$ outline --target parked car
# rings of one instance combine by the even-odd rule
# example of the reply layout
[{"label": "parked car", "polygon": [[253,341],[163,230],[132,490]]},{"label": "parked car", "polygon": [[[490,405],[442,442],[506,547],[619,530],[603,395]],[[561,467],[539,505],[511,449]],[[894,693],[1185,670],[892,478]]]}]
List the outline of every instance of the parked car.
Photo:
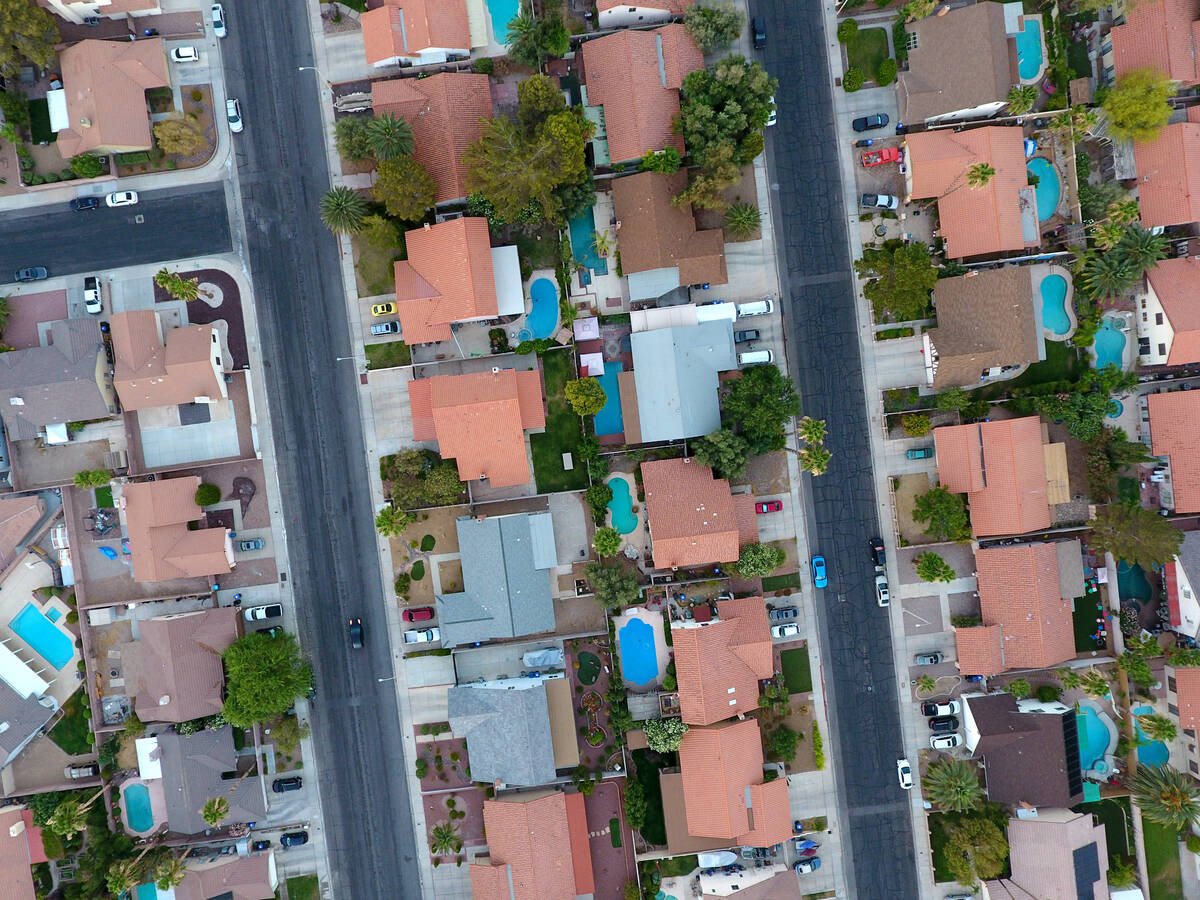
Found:
[{"label": "parked car", "polygon": [[910,449],[906,451],[906,458],[910,460],[916,460],[929,459],[934,457],[935,451],[933,447],[922,447]]},{"label": "parked car", "polygon": [[931,731],[935,734],[944,734],[957,731],[959,727],[959,719],[955,716],[939,716],[928,719],[928,724]]},{"label": "parked car", "polygon": [[81,197],[70,200],[70,208],[74,211],[82,211],[99,209],[100,203],[100,199],[97,197]]},{"label": "parked car", "polygon": [[99,775],[100,771],[99,765],[94,764],[79,765],[69,766],[64,769],[64,777],[71,779],[79,779],[95,777]]},{"label": "parked car", "polygon": [[945,715],[957,715],[960,710],[960,705],[959,701],[953,700],[947,701],[926,701],[921,705],[922,715],[929,717]]},{"label": "parked car", "polygon": [[87,276],[84,280],[84,296],[85,310],[88,314],[99,315],[102,311],[102,293],[99,279],[95,276]]},{"label": "parked car", "polygon": [[903,155],[901,149],[894,147],[889,147],[865,151],[861,155],[861,162],[864,167],[873,167],[893,163],[898,163],[902,161]]},{"label": "parked car", "polygon": [[256,851],[264,851],[270,848],[273,843],[269,840],[260,840],[252,842],[251,846],[251,850]]},{"label": "parked car", "polygon": [[887,607],[890,603],[890,594],[888,582],[885,574],[879,573],[875,575],[875,590],[879,607]]},{"label": "parked car", "polygon": [[305,830],[304,831],[290,832],[283,833],[280,837],[280,844],[284,847],[302,846],[308,842],[308,834]]},{"label": "parked car", "polygon": [[812,558],[811,564],[813,573],[814,582],[814,586],[818,588],[824,588],[828,585],[825,558],[819,555]]},{"label": "parked car", "polygon": [[821,859],[818,857],[813,857],[809,859],[800,860],[794,863],[794,871],[799,874],[805,874],[813,872],[817,870],[821,867]]},{"label": "parked car", "polygon": [[14,273],[14,280],[17,282],[32,282],[46,279],[48,276],[48,271],[45,267],[39,266],[21,268]]},{"label": "parked car", "polygon": [[907,758],[902,758],[897,760],[897,771],[899,783],[902,789],[907,790],[913,788],[913,776],[911,767]]},{"label": "parked car", "polygon": [[745,351],[738,354],[738,362],[740,366],[767,364],[773,362],[773,352],[769,349],[755,350]]},{"label": "parked car", "polygon": [[939,651],[931,651],[933,652],[920,653],[915,655],[915,665],[936,665],[942,662],[943,658],[943,654]]},{"label": "parked car", "polygon": [[428,629],[410,630],[403,632],[403,639],[404,643],[416,643],[435,642],[440,640],[440,632],[438,628],[434,627]]},{"label": "parked car", "polygon": [[885,546],[881,538],[877,537],[871,537],[869,542],[872,558],[876,566],[881,567],[886,566],[886,557]]},{"label": "parked car", "polygon": [[373,335],[399,334],[401,329],[398,321],[388,321],[390,322],[376,323],[371,325],[370,332]]},{"label": "parked car", "polygon": [[177,63],[198,62],[199,58],[198,49],[194,46],[181,46],[172,49],[170,53],[171,60]]},{"label": "parked car", "polygon": [[753,301],[736,305],[736,314],[737,318],[743,318],[770,314],[773,310],[773,303],[768,299],[757,301]]},{"label": "parked car", "polygon": [[899,204],[899,200],[895,195],[881,194],[862,194],[860,200],[860,205],[865,208],[894,210],[898,208]]},{"label": "parked car", "polygon": [[383,303],[374,304],[371,308],[372,315],[378,317],[395,314],[397,310],[396,302],[385,302]]},{"label": "parked car", "polygon": [[929,745],[931,749],[940,750],[944,750],[953,749],[961,745],[962,741],[960,736],[956,733],[930,736]]},{"label": "parked car", "polygon": [[782,501],[766,501],[755,504],[755,508],[756,514],[764,514],[774,512],[782,511]]},{"label": "parked car", "polygon": [[402,620],[407,622],[428,621],[434,619],[434,609],[431,607],[419,607],[417,608],[408,608],[402,611]]},{"label": "parked car", "polygon": [[238,541],[237,549],[242,552],[246,552],[260,550],[265,547],[265,541],[259,537],[254,539],[242,540]]},{"label": "parked car", "polygon": [[767,39],[766,31],[761,18],[756,16],[751,19],[751,31],[754,50],[761,50],[766,47]]},{"label": "parked car", "polygon": [[778,123],[778,109],[776,105],[774,95],[772,95],[769,101],[771,107],[766,124],[766,127],[771,127]]},{"label": "parked car", "polygon": [[271,790],[275,793],[281,793],[297,791],[302,788],[302,778],[295,775],[295,777],[278,778],[273,781]]},{"label": "parked car", "polygon": [[798,617],[798,609],[793,606],[786,606],[784,607],[772,608],[768,610],[768,619],[772,621],[786,621]]},{"label": "parked car", "polygon": [[748,342],[760,339],[760,332],[756,329],[747,329],[734,332],[734,337],[735,343]]},{"label": "parked car", "polygon": [[244,618],[246,622],[258,621],[281,617],[283,613],[282,605],[277,603],[251,607],[244,610]]},{"label": "parked car", "polygon": [[227,119],[231,132],[236,133],[241,133],[244,129],[243,119],[240,110],[240,102],[235,98],[226,99],[226,111]]},{"label": "parked car", "polygon": [[881,113],[854,119],[852,123],[853,130],[857,132],[862,132],[879,129],[888,126],[890,119],[886,114]]},{"label": "parked car", "polygon": [[105,199],[105,202],[108,207],[119,207],[136,205],[139,199],[137,192],[131,191],[122,191],[108,194]]},{"label": "parked car", "polygon": [[211,6],[211,13],[213,29],[215,36],[219,38],[224,38],[227,34],[223,7],[221,3],[216,3]]},{"label": "parked car", "polygon": [[364,630],[361,618],[351,618],[349,621],[349,636],[352,649],[361,649],[364,644]]},{"label": "parked car", "polygon": [[799,635],[800,631],[799,625],[795,623],[789,623],[772,626],[770,630],[773,638],[782,638],[793,637]]}]

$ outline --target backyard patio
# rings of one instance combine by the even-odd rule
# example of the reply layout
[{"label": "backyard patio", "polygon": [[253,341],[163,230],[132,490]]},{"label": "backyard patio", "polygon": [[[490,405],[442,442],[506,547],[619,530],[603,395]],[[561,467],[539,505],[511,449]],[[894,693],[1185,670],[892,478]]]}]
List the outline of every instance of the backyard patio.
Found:
[{"label": "backyard patio", "polygon": [[580,765],[590,771],[611,770],[613,762],[620,760],[619,742],[609,722],[610,702],[607,695],[612,682],[611,652],[607,638],[576,638],[565,643],[566,671],[572,686],[574,715],[578,739]]}]

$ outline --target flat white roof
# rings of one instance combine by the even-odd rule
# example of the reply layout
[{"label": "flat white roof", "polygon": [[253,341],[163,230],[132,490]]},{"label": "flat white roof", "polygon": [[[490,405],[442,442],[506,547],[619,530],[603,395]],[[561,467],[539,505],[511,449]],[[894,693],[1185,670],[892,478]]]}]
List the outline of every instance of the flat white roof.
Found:
[{"label": "flat white roof", "polygon": [[0,642],[0,677],[16,692],[24,698],[32,696],[42,697],[50,685],[37,674],[8,647],[6,643]]},{"label": "flat white roof", "polygon": [[498,306],[498,315],[519,315],[525,312],[525,300],[517,246],[491,247],[494,277]]},{"label": "flat white roof", "polygon": [[159,744],[156,737],[136,739],[135,746],[140,777],[144,779],[157,779],[162,777],[161,761],[159,755]]},{"label": "flat white roof", "polygon": [[51,129],[54,133],[69,128],[70,122],[65,95],[65,89],[49,90],[46,95]]}]

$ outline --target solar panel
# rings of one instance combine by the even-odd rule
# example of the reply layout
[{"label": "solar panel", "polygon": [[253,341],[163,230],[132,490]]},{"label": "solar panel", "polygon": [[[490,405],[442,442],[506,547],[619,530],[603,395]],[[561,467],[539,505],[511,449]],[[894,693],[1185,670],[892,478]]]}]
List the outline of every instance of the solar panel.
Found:
[{"label": "solar panel", "polygon": [[1100,870],[1098,850],[1096,841],[1073,851],[1073,863],[1075,876],[1076,896],[1077,900],[1093,900],[1095,895],[1094,886],[1100,878]]},{"label": "solar panel", "polygon": [[1079,740],[1076,714],[1072,711],[1062,715],[1066,772],[1069,792],[1072,797],[1081,794],[1083,787],[1081,764],[1079,752]]}]

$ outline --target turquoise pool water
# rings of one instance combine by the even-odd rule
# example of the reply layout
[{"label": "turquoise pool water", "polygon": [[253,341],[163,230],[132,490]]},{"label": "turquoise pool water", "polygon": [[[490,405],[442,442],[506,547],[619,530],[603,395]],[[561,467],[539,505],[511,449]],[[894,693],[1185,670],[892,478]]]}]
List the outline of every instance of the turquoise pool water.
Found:
[{"label": "turquoise pool water", "polygon": [[148,787],[139,783],[127,786],[123,792],[124,803],[128,821],[131,828],[140,833],[150,832],[154,825],[154,821]]},{"label": "turquoise pool water", "polygon": [[[1169,751],[1164,743],[1160,741],[1149,741],[1139,725],[1135,721],[1138,744],[1136,751],[1138,762],[1142,764],[1159,767],[1167,763],[1169,756]],[[1135,716],[1155,713],[1153,708],[1146,705],[1133,709]]]},{"label": "turquoise pool water", "polygon": [[492,22],[493,32],[497,42],[501,44],[508,43],[508,24],[520,11],[520,0],[486,0]]},{"label": "turquoise pool water", "polygon": [[57,609],[52,609],[44,615],[52,622],[57,622],[61,617],[61,612]]},{"label": "turquoise pool water", "polygon": [[1153,595],[1153,589],[1147,578],[1145,571],[1137,564],[1130,566],[1125,560],[1118,563],[1117,579],[1119,591],[1122,600],[1133,599],[1144,601],[1149,600]]},{"label": "turquoise pool water", "polygon": [[556,283],[544,277],[533,281],[530,287],[532,306],[525,323],[534,338],[543,339],[552,336],[558,321],[558,289]]},{"label": "turquoise pool water", "polygon": [[658,673],[653,627],[640,619],[631,619],[618,631],[618,641],[622,670],[625,680],[640,686],[648,685],[656,680]]},{"label": "turquoise pool water", "polygon": [[1065,335],[1070,329],[1070,320],[1065,308],[1065,301],[1068,283],[1064,277],[1058,274],[1052,274],[1043,278],[1040,284],[1040,289],[1042,301],[1042,318],[1044,326],[1057,335]]},{"label": "turquoise pool water", "polygon": [[1124,332],[1119,329],[1111,317],[1105,317],[1095,339],[1094,346],[1097,357],[1097,368],[1102,369],[1111,364],[1122,368],[1123,354],[1127,338]]},{"label": "turquoise pool water", "polygon": [[1013,36],[1016,44],[1018,55],[1018,67],[1020,79],[1027,81],[1036,77],[1041,66],[1042,60],[1042,44],[1041,29],[1038,22],[1031,20],[1027,20],[1022,31]]},{"label": "turquoise pool water", "polygon": [[154,883],[147,883],[138,886],[135,890],[134,896],[134,900],[156,900],[158,894],[157,889]]},{"label": "turquoise pool water", "polygon": [[1057,209],[1061,194],[1060,178],[1056,169],[1050,161],[1041,157],[1036,157],[1029,160],[1027,164],[1028,173],[1038,178],[1038,182],[1035,188],[1036,198],[1037,214],[1039,221],[1045,221],[1051,218]]},{"label": "turquoise pool water", "polygon": [[50,620],[36,608],[32,602],[26,604],[19,614],[10,621],[9,626],[16,634],[55,669],[60,671],[74,656],[74,642]]},{"label": "turquoise pool water", "polygon": [[620,534],[625,535],[631,533],[636,527],[638,519],[632,511],[632,501],[628,481],[623,478],[615,478],[609,483],[613,493],[613,498],[609,502],[607,507],[612,519],[613,526]]},{"label": "turquoise pool water", "polygon": [[623,419],[618,380],[618,375],[623,369],[623,363],[616,361],[607,361],[604,365],[604,374],[597,377],[606,394],[606,404],[594,418],[595,435],[599,436],[623,433]]},{"label": "turquoise pool water", "polygon": [[1107,414],[1109,418],[1119,418],[1123,412],[1123,402],[1119,400],[1112,400],[1110,404],[1111,409]]},{"label": "turquoise pool water", "polygon": [[1083,705],[1077,717],[1080,763],[1084,770],[1094,769],[1098,760],[1102,763],[1104,757],[1111,749],[1109,732],[1095,710]]},{"label": "turquoise pool water", "polygon": [[608,274],[607,260],[597,255],[592,237],[596,230],[594,215],[594,208],[589,207],[585,213],[569,222],[570,241],[574,258],[597,274],[601,275]]}]

